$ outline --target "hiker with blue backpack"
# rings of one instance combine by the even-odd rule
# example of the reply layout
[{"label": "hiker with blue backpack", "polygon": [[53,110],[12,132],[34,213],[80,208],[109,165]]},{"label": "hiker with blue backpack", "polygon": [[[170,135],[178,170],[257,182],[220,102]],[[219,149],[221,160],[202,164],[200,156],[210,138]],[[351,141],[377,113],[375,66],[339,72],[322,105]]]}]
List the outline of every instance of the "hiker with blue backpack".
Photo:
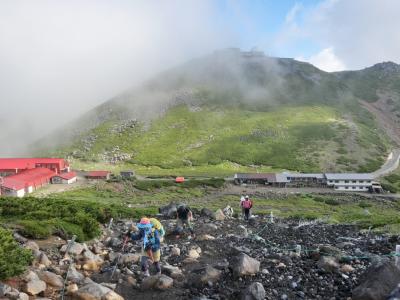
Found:
[{"label": "hiker with blue backpack", "polygon": [[149,264],[153,263],[157,271],[157,275],[161,274],[160,257],[161,256],[160,245],[161,234],[159,230],[154,227],[150,219],[143,217],[137,225],[139,232],[136,234],[129,233],[132,240],[143,240],[142,248],[141,261],[141,267],[143,275],[146,277],[150,276],[149,269]]}]

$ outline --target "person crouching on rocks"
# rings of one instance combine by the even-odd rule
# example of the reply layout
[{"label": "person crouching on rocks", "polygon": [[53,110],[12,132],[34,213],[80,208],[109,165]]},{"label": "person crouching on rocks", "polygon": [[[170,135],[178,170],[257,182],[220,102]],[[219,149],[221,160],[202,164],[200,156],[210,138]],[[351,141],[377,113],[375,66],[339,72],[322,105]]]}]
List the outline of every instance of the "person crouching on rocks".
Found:
[{"label": "person crouching on rocks", "polygon": [[245,217],[244,215],[245,220],[249,220],[250,214],[250,209],[251,209],[253,205],[251,199],[250,201],[249,196],[246,196],[245,199],[246,200],[242,202],[242,208],[243,206]]},{"label": "person crouching on rocks", "polygon": [[[191,210],[187,205],[181,204],[177,209],[176,217],[177,219],[177,223],[176,232],[182,231],[184,231],[179,229],[184,229],[186,226],[189,230],[192,238],[195,238],[195,235],[192,224],[191,225],[191,220],[193,220],[193,214]],[[177,238],[179,238],[179,235],[177,235]]]},{"label": "person crouching on rocks", "polygon": [[149,269],[149,264],[153,263],[157,271],[157,275],[161,274],[160,258],[161,254],[160,247],[160,232],[151,224],[150,219],[143,217],[137,225],[139,232],[136,234],[130,234],[132,240],[143,240],[141,259],[141,268],[144,275],[146,277],[150,276]]}]

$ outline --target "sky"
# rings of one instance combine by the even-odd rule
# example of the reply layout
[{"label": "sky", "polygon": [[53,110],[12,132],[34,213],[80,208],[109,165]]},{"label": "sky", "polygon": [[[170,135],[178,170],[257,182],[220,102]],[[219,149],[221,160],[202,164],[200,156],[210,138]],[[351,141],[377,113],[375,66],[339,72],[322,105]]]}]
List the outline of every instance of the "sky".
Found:
[{"label": "sky", "polygon": [[17,144],[24,144],[48,133],[77,117],[86,111],[126,90],[138,85],[155,74],[193,58],[227,47],[239,47],[244,50],[258,49],[271,56],[290,57],[311,63],[324,71],[337,71],[364,68],[383,61],[392,61],[400,63],[400,19],[397,15],[400,10],[400,0],[251,0],[161,0],[157,1],[113,0],[0,0],[0,149],[13,151]]}]

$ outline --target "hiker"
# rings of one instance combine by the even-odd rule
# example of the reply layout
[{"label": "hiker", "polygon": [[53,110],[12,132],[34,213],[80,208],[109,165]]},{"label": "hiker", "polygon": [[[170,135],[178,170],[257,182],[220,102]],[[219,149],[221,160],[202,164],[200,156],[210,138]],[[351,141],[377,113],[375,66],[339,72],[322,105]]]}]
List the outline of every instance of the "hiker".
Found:
[{"label": "hiker", "polygon": [[165,230],[163,226],[159,220],[155,218],[149,218],[150,222],[153,226],[153,228],[159,231],[160,235],[160,241],[162,244],[163,240],[164,242]]},{"label": "hiker", "polygon": [[132,240],[143,240],[141,259],[141,268],[144,275],[146,277],[150,276],[149,269],[149,263],[153,263],[157,271],[157,275],[161,274],[160,257],[161,254],[160,249],[160,233],[158,229],[154,228],[149,218],[143,217],[137,225],[139,232],[136,234],[129,234]]},{"label": "hiker", "polygon": [[192,224],[191,225],[191,221],[193,218],[193,214],[191,210],[187,205],[182,204],[178,206],[176,215],[177,221],[177,226],[175,232],[178,233],[177,237],[179,237],[179,231],[181,232],[183,231],[185,227],[187,227],[193,239],[195,236]]},{"label": "hiker", "polygon": [[245,220],[249,220],[250,214],[250,208],[251,210],[253,203],[252,205],[252,201],[248,198],[250,197],[246,195],[245,199],[246,200],[242,202],[242,207],[244,210],[244,218]]},{"label": "hiker", "polygon": [[244,209],[242,204],[245,200],[245,198],[242,194],[240,200],[240,205],[242,213],[242,218],[244,218]]}]

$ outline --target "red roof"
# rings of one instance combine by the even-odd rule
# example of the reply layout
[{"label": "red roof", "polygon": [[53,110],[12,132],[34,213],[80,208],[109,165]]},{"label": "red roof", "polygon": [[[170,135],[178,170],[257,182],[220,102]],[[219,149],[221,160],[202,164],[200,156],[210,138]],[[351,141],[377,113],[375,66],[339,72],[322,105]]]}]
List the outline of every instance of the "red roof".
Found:
[{"label": "red roof", "polygon": [[65,160],[61,158],[0,158],[0,169],[32,169],[36,167],[36,164],[58,164],[60,168],[61,169],[65,169],[63,168],[68,167],[68,162]]},{"label": "red roof", "polygon": [[59,177],[63,179],[68,180],[75,178],[77,176],[76,172],[71,171],[71,172],[64,173],[58,174],[55,176],[53,177]]},{"label": "red roof", "polygon": [[33,186],[39,186],[43,184],[48,182],[56,173],[46,168],[36,168],[34,169],[30,169],[22,172],[18,174],[2,178],[4,182],[3,182],[2,186],[11,189],[15,190],[19,190],[26,187]]},{"label": "red roof", "polygon": [[110,171],[91,171],[86,174],[87,177],[105,177],[110,174]]}]

